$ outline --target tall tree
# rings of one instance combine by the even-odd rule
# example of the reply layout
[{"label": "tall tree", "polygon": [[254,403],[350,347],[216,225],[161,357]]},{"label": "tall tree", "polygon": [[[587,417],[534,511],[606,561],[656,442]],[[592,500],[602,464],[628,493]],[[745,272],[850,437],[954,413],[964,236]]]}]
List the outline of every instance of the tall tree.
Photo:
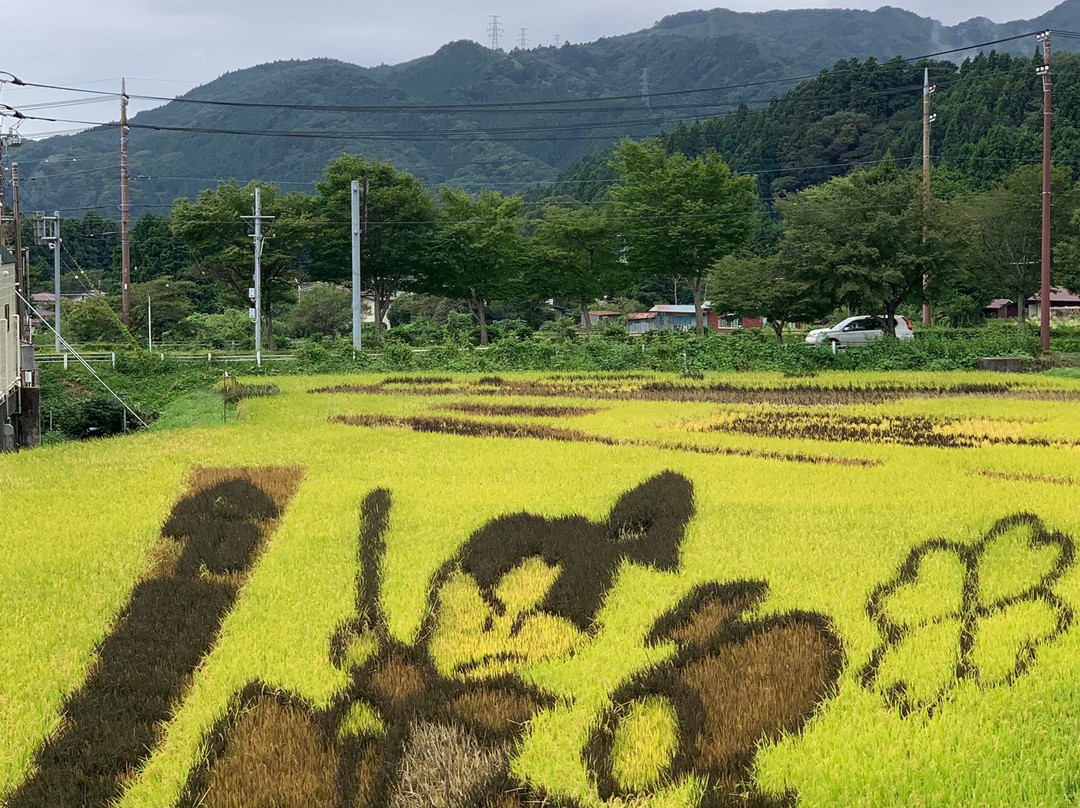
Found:
[{"label": "tall tree", "polygon": [[317,183],[316,211],[325,223],[312,250],[312,274],[322,280],[341,281],[351,277],[351,184],[352,180],[368,181],[366,236],[361,247],[361,279],[364,291],[372,294],[375,309],[374,340],[380,343],[384,315],[394,294],[409,285],[409,281],[423,266],[426,245],[434,230],[434,202],[419,181],[409,173],[395,169],[391,163],[370,161],[360,155],[342,155],[328,165],[322,180]]},{"label": "tall tree", "polygon": [[798,267],[779,254],[767,257],[736,258],[732,256],[723,259],[714,267],[712,301],[717,310],[744,316],[761,316],[768,320],[778,342],[782,344],[785,325],[796,320],[811,320],[827,314],[833,307],[832,302],[817,284],[799,274]]},{"label": "tall tree", "polygon": [[625,265],[617,260],[615,234],[610,221],[594,208],[565,200],[560,204],[545,204],[533,235],[532,263],[535,276],[533,286],[545,297],[560,297],[581,304],[585,328],[590,328],[589,304],[617,283],[618,276],[625,273]]},{"label": "tall tree", "polygon": [[891,334],[899,305],[921,299],[923,275],[929,274],[935,289],[947,285],[957,262],[956,246],[961,236],[950,217],[946,202],[936,201],[926,208],[919,174],[902,170],[891,160],[877,166],[826,182],[777,201],[785,223],[780,253],[803,276],[831,294],[837,303],[884,315]]},{"label": "tall tree", "polygon": [[716,152],[707,152],[692,160],[680,154],[668,155],[659,143],[624,140],[616,149],[614,161],[621,181],[611,191],[619,228],[627,247],[626,258],[635,270],[645,275],[666,275],[684,279],[692,291],[698,336],[704,335],[703,305],[709,275],[714,264],[723,257],[738,253],[750,245],[757,227],[757,207],[756,184],[753,178],[734,175]]},{"label": "tall tree", "polygon": [[446,187],[442,191],[437,216],[437,229],[431,241],[425,270],[416,280],[417,291],[467,301],[480,331],[481,345],[489,344],[484,306],[487,300],[509,298],[519,284],[524,250],[522,199],[518,196],[505,196],[498,192],[486,191],[474,198],[462,190]]},{"label": "tall tree", "polygon": [[[201,192],[195,200],[178,199],[172,213],[172,229],[198,259],[235,305],[248,307],[248,290],[253,284],[254,257],[250,223],[242,217],[252,215],[256,182],[241,187],[235,180]],[[312,230],[310,215],[310,196],[297,192],[282,195],[274,184],[261,184],[262,215],[274,217],[272,222],[263,224],[264,246],[261,258],[261,284],[263,292],[263,328],[269,349],[274,350],[273,312],[275,305],[292,298]]]},{"label": "tall tree", "polygon": [[[1039,166],[1029,165],[1012,172],[988,192],[973,198],[969,205],[975,236],[972,253],[972,259],[982,277],[986,278],[999,296],[1017,298],[1018,318],[1022,322],[1026,316],[1026,300],[1040,290],[1042,173]],[[1071,222],[1080,197],[1071,181],[1069,170],[1062,167],[1052,170],[1051,191],[1052,195],[1051,226],[1055,239],[1064,248],[1074,241],[1076,229]],[[1064,264],[1070,264],[1068,248],[1058,251],[1065,258]]]},{"label": "tall tree", "polygon": [[152,214],[144,214],[131,229],[131,258],[133,283],[141,283],[162,276],[178,277],[192,261],[192,256],[183,241],[176,236],[171,229],[169,217]]}]

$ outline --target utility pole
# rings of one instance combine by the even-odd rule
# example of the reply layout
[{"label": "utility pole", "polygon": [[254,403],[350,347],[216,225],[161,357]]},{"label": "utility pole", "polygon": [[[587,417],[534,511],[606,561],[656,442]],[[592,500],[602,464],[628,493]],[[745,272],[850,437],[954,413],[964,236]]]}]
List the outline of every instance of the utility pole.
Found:
[{"label": "utility pole", "polygon": [[131,326],[130,273],[130,213],[128,159],[128,138],[126,80],[122,78],[120,126],[121,203],[121,260],[122,282],[122,321],[127,328]]},{"label": "utility pole", "polygon": [[261,211],[261,188],[256,186],[254,192],[254,215],[241,217],[254,222],[254,232],[253,236],[254,248],[254,266],[253,317],[255,325],[255,344],[256,364],[261,367],[262,310],[261,275],[261,256],[264,244],[264,237],[262,233],[262,223],[263,219],[274,220],[274,216],[262,216]]},{"label": "utility pole", "polygon": [[1050,352],[1050,305],[1051,287],[1050,283],[1051,229],[1050,221],[1051,203],[1051,32],[1047,30],[1037,36],[1043,44],[1044,64],[1037,69],[1037,74],[1043,78],[1044,109],[1042,199],[1041,270],[1040,301],[1040,328],[1041,348],[1044,353]]},{"label": "utility pole", "polygon": [[[936,88],[929,84],[928,68],[924,68],[923,103],[922,162],[924,189],[924,212],[929,212],[931,197],[931,168],[930,145],[930,128],[936,116],[930,114],[930,96]],[[924,327],[929,327],[932,322],[932,313],[929,295],[930,277],[928,273],[924,273],[922,280],[923,297],[922,322]],[[923,239],[927,236],[924,228]]]},{"label": "utility pole", "polygon": [[492,50],[499,50],[499,36],[504,30],[499,21],[500,15],[491,15],[491,21],[489,25],[488,30],[490,37],[490,46]]},{"label": "utility pole", "polygon": [[352,289],[353,348],[356,352],[362,350],[362,308],[361,245],[366,241],[367,229],[368,179],[364,178],[361,185],[361,180],[352,180],[351,185]]},{"label": "utility pole", "polygon": [[354,351],[360,351],[362,347],[361,331],[362,323],[361,266],[361,193],[359,180],[352,180],[351,185],[351,232],[352,264],[352,312],[353,346]]},{"label": "utility pole", "polygon": [[60,254],[62,242],[60,234],[60,220],[59,211],[55,211],[52,217],[45,216],[43,212],[39,211],[35,213],[35,226],[36,240],[38,244],[50,245],[54,254],[54,317],[55,349],[57,353],[62,352],[64,343],[61,334],[61,281]]},{"label": "utility pole", "polygon": [[26,304],[22,300],[30,300],[28,274],[24,275],[20,210],[20,198],[18,168],[18,163],[12,163],[12,207],[15,224],[14,239],[16,283],[20,298],[17,302],[17,308],[19,312],[20,336],[21,342],[27,343],[31,342],[30,325],[30,314]]}]

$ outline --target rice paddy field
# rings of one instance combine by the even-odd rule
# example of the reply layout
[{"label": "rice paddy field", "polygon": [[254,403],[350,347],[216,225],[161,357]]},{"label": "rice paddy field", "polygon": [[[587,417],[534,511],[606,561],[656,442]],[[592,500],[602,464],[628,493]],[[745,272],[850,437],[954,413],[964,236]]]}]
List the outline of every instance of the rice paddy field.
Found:
[{"label": "rice paddy field", "polygon": [[1080,580],[1075,545],[1080,533],[1080,380],[970,373],[844,374],[807,377],[558,374],[282,377],[252,391],[221,426],[157,431],[0,456],[0,805],[9,806],[225,807],[644,806],[1075,806],[1080,800]]}]

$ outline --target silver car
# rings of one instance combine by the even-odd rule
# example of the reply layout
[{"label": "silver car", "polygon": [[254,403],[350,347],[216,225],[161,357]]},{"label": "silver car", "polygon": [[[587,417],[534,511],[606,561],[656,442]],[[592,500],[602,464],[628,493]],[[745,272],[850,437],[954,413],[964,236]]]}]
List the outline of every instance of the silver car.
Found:
[{"label": "silver car", "polygon": [[[836,348],[862,344],[882,338],[886,332],[885,317],[871,315],[862,315],[847,318],[831,328],[822,328],[811,330],[805,338],[806,344],[814,346],[831,344]],[[898,339],[912,339],[914,335],[911,323],[905,316],[894,316],[895,334]]]}]

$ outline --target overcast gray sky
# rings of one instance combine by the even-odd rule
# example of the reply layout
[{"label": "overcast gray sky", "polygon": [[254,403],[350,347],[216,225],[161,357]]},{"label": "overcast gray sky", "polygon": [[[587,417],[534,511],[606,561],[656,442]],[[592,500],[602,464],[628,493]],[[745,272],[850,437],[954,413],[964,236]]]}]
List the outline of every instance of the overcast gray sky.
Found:
[{"label": "overcast gray sky", "polygon": [[[330,0],[123,0],[117,3],[57,0],[44,5],[10,0],[0,10],[0,68],[30,82],[118,91],[121,76],[127,76],[129,93],[176,96],[232,70],[281,59],[331,57],[367,66],[401,62],[431,53],[447,42],[465,38],[487,43],[491,15],[499,14],[504,47],[516,46],[524,27],[529,47],[553,44],[557,39],[582,42],[643,29],[671,13],[721,5],[744,12],[786,7],[837,7],[878,8],[879,2],[740,0],[725,3],[690,0],[547,0],[541,3],[518,0],[468,0],[452,3],[412,0],[379,3]],[[997,22],[1038,16],[1057,4],[1056,0],[1040,0],[1024,7],[998,0],[906,0],[895,4],[950,25],[975,16],[986,16]],[[117,101],[49,109],[31,109],[32,105],[79,97],[70,93],[50,93],[0,84],[0,102],[32,114],[92,121],[116,120]],[[75,129],[72,124],[23,121],[20,133],[32,136]],[[9,116],[1,121],[5,133],[13,122]]]}]

